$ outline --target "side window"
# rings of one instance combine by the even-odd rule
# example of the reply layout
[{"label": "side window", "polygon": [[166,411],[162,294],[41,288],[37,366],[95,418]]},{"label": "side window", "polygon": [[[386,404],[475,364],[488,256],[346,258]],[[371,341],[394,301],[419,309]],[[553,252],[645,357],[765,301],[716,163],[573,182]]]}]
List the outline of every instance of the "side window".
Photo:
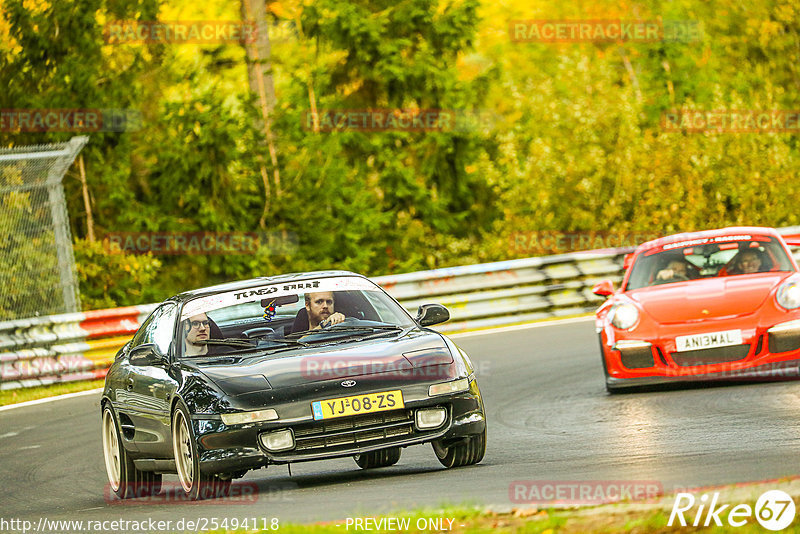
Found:
[{"label": "side window", "polygon": [[148,318],[134,337],[132,341],[132,347],[153,342],[160,349],[162,353],[166,354],[172,341],[177,310],[177,304],[169,302],[156,309]]},{"label": "side window", "polygon": [[145,339],[147,335],[148,330],[152,328],[152,324],[156,316],[158,315],[160,308],[153,311],[144,322],[140,327],[133,337],[130,343],[130,347],[134,348],[147,342]]},{"label": "side window", "polygon": [[154,321],[154,327],[152,330],[151,342],[155,344],[163,354],[167,354],[174,335],[175,322],[177,313],[177,305],[173,303],[169,303],[160,308],[161,312],[160,316]]}]

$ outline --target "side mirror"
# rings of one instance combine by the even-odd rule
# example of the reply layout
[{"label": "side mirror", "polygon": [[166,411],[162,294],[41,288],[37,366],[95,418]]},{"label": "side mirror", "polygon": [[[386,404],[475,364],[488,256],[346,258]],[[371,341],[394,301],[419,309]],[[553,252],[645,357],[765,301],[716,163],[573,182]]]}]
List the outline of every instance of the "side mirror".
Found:
[{"label": "side mirror", "polygon": [[425,304],[420,306],[419,306],[417,315],[415,319],[420,326],[429,326],[442,323],[450,319],[449,311],[443,306],[439,304]]},{"label": "side mirror", "polygon": [[167,363],[167,358],[161,352],[156,345],[152,343],[140,345],[130,351],[129,358],[131,364],[137,366],[165,366]]},{"label": "side mirror", "polygon": [[604,280],[593,286],[592,291],[595,294],[599,296],[607,297],[614,294],[614,289],[613,284],[611,280]]}]

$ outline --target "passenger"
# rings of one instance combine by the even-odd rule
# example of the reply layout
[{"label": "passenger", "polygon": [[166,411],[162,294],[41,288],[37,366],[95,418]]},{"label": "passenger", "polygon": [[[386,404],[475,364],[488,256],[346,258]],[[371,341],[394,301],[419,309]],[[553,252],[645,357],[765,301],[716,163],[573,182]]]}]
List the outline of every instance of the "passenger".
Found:
[{"label": "passenger", "polygon": [[309,325],[309,329],[316,329],[321,327],[319,323],[326,321],[328,325],[334,325],[340,323],[346,319],[345,315],[341,313],[335,312],[334,305],[335,305],[333,292],[318,292],[314,293],[305,293],[305,307],[307,311]]},{"label": "passenger", "polygon": [[202,313],[191,317],[183,322],[185,343],[184,356],[196,356],[209,354],[209,345],[205,343],[197,343],[200,341],[207,341],[210,337],[210,321],[205,313]]}]

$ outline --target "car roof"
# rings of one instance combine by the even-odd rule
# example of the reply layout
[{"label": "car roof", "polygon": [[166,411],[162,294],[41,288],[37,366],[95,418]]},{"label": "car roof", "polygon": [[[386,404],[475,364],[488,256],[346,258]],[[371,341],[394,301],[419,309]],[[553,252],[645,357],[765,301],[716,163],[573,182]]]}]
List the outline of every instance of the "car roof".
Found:
[{"label": "car roof", "polygon": [[748,234],[766,235],[773,237],[780,238],[780,234],[773,228],[765,227],[741,226],[739,227],[731,227],[695,232],[689,232],[670,235],[659,238],[643,243],[637,247],[636,252],[637,254],[645,250],[662,247],[667,244],[698,239],[711,238],[733,235]]},{"label": "car roof", "polygon": [[251,279],[231,282],[187,291],[174,296],[169,300],[179,300],[184,301],[195,297],[235,290],[246,289],[273,283],[279,283],[302,280],[312,278],[321,278],[339,276],[354,276],[365,278],[363,275],[349,271],[335,270],[329,271],[317,271],[294,273],[290,273],[273,276],[258,277]]}]

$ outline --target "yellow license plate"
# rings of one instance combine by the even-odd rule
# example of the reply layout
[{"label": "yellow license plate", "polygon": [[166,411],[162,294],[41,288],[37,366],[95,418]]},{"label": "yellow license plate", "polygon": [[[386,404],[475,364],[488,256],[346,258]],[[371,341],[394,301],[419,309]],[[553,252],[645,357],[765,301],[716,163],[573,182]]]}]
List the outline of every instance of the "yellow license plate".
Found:
[{"label": "yellow license plate", "polygon": [[315,420],[326,419],[398,409],[404,407],[401,389],[385,392],[366,394],[312,402],[313,415]]}]

